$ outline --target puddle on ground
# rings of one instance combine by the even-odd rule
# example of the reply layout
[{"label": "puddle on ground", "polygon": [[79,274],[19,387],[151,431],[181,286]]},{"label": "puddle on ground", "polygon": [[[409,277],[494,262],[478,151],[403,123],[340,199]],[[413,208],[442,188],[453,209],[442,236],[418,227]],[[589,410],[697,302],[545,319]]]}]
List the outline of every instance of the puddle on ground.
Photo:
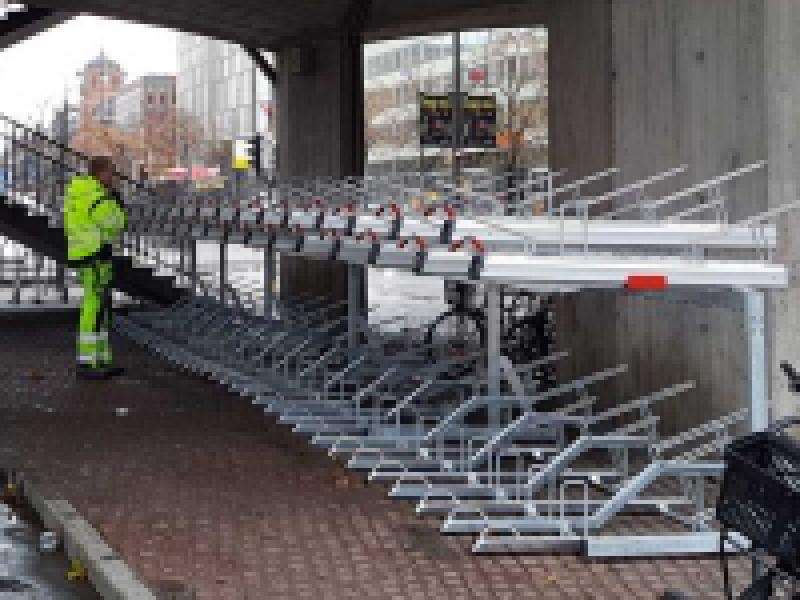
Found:
[{"label": "puddle on ground", "polygon": [[25,507],[13,508],[7,504],[0,502],[0,600],[102,600],[87,582],[70,582],[65,578],[69,565],[66,557],[62,552],[44,553],[39,552],[39,540],[42,529],[34,522],[35,518],[31,511]]}]

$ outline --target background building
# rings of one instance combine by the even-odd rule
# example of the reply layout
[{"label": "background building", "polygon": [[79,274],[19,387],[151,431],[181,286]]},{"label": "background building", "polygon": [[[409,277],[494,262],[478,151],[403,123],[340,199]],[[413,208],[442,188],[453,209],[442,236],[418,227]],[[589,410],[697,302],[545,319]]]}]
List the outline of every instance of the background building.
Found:
[{"label": "background building", "polygon": [[[547,30],[542,28],[516,28],[467,31],[460,33],[461,91],[476,95],[493,95],[497,103],[498,148],[494,149],[465,149],[461,155],[461,166],[504,171],[512,162],[519,166],[543,166],[547,164]],[[455,35],[449,34],[404,38],[368,44],[364,46],[366,169],[372,173],[415,170],[439,170],[449,168],[453,154],[449,149],[419,148],[419,93],[444,94],[454,91],[455,55]]]},{"label": "background building", "polygon": [[177,111],[197,123],[199,139],[193,142],[178,135],[179,162],[186,167],[190,164],[227,168],[231,165],[233,140],[258,133],[265,137],[262,167],[274,168],[274,125],[271,121],[273,96],[272,87],[240,46],[189,34],[180,34],[178,40]]},{"label": "background building", "polygon": [[141,77],[125,85],[114,98],[115,112],[115,124],[122,129],[131,132],[138,131],[145,122],[152,119],[161,120],[166,119],[175,112],[175,75],[159,75],[149,74]]},{"label": "background building", "polygon": [[47,134],[51,138],[59,140],[69,145],[78,130],[80,121],[80,107],[67,104],[66,109],[63,105],[57,106],[53,112],[52,118],[48,127]]},{"label": "background building", "polygon": [[132,155],[127,157],[130,161],[129,169],[136,174],[143,167],[148,174],[162,172],[176,165],[176,99],[175,76],[150,74],[141,77],[123,86],[119,93],[114,97],[114,125],[127,135],[138,139],[139,143]]},{"label": "background building", "polygon": [[175,76],[171,74],[147,74],[129,82],[125,81],[126,75],[121,66],[101,52],[98,57],[88,62],[78,75],[81,79],[77,122],[70,136],[72,146],[88,155],[111,155],[118,169],[137,177],[159,176],[176,165],[177,129],[192,130],[190,124],[176,114],[176,99]]},{"label": "background building", "polygon": [[122,86],[126,75],[118,62],[109,59],[102,50],[98,56],[87,63],[82,71],[77,74],[81,79],[80,84],[80,127],[89,126],[94,120],[107,121],[113,119],[113,97],[118,93]]}]

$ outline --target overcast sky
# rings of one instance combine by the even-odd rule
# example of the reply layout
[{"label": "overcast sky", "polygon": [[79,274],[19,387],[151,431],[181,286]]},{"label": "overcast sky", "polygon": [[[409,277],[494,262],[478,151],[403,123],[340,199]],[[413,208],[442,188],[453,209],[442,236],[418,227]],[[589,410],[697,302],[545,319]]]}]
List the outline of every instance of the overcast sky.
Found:
[{"label": "overcast sky", "polygon": [[[78,79],[76,74],[86,62],[99,54],[102,48],[108,57],[120,63],[130,79],[146,73],[175,73],[177,57],[176,45],[177,33],[171,30],[89,16],[80,16],[0,52],[0,112],[26,122],[29,115],[38,121],[42,102],[63,103],[65,82],[71,86],[71,99],[77,98]],[[46,108],[47,113],[52,113],[52,108]]]}]

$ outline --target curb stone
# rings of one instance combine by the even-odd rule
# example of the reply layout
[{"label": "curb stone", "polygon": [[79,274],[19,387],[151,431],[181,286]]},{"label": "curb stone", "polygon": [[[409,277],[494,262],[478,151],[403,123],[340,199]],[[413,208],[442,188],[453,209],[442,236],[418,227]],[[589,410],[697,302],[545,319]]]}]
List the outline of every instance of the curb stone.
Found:
[{"label": "curb stone", "polygon": [[100,535],[65,499],[47,499],[39,493],[36,484],[29,481],[23,481],[21,486],[23,494],[39,516],[47,529],[56,532],[63,545],[67,558],[80,560],[84,564],[90,581],[100,596],[105,600],[157,600],[156,596],[139,580],[127,564],[103,539]]}]

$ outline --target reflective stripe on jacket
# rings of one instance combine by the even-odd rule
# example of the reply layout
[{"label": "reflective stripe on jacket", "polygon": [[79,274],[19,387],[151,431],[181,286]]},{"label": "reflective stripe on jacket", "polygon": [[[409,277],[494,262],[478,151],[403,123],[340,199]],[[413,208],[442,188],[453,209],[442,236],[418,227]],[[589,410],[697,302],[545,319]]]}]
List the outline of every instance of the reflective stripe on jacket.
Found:
[{"label": "reflective stripe on jacket", "polygon": [[68,249],[68,261],[76,261],[90,257],[100,252],[103,247],[113,243],[126,227],[126,215],[118,203],[98,180],[89,176],[76,176],[71,181],[66,192],[64,204],[64,226]]}]

